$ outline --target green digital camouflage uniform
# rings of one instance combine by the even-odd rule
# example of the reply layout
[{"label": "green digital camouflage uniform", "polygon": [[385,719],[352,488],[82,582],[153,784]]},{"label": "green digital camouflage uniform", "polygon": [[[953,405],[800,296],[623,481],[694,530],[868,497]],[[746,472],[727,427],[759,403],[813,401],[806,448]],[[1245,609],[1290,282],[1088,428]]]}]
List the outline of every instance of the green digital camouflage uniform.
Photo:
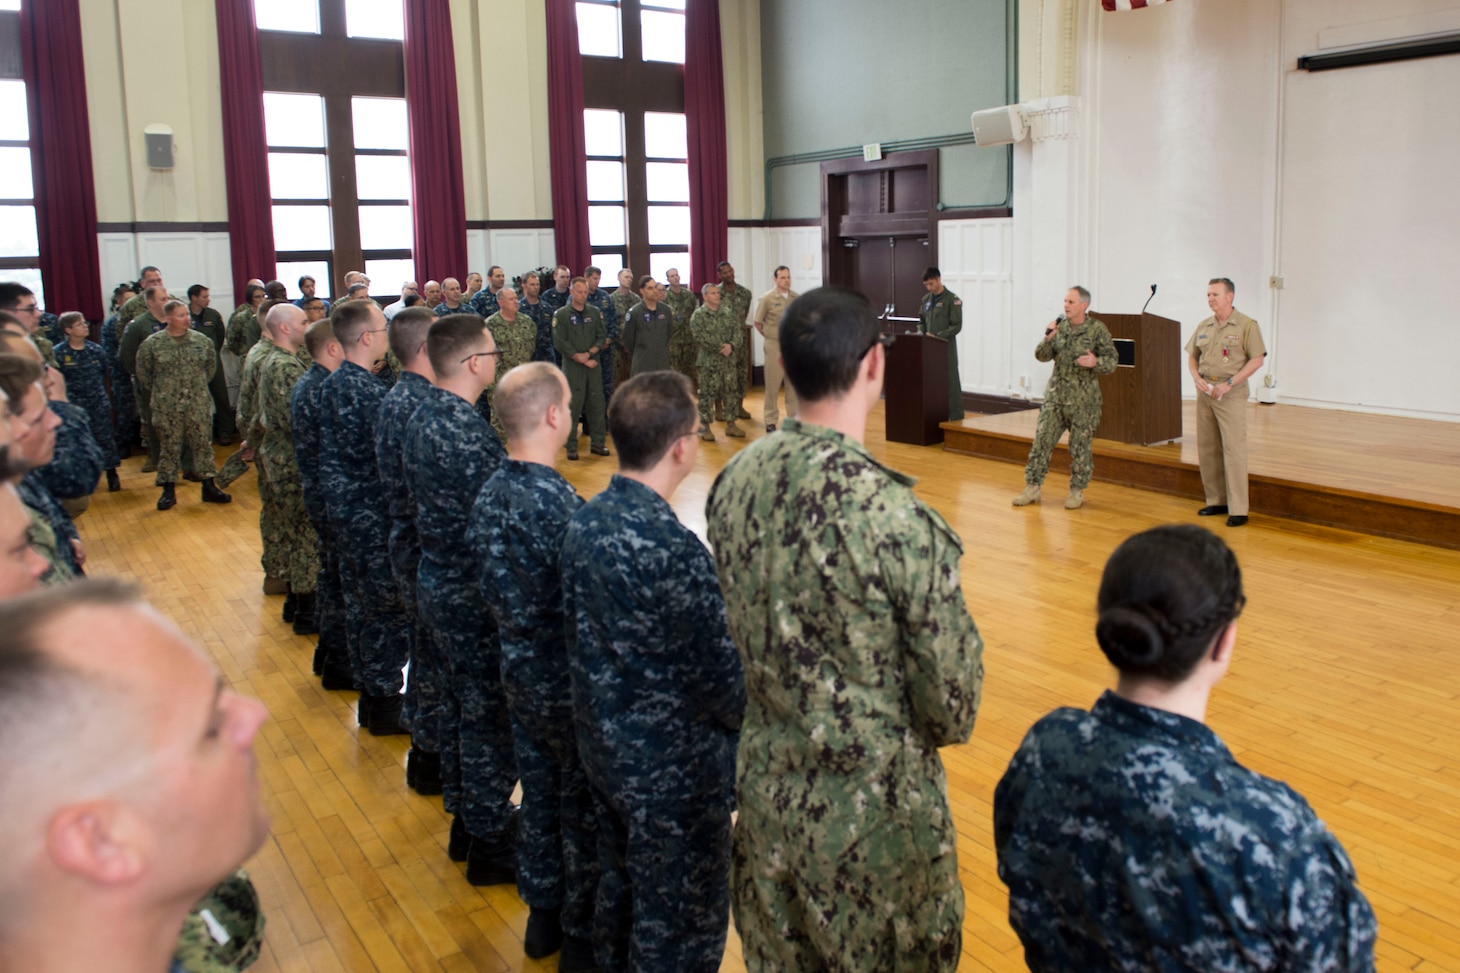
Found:
[{"label": "green digital camouflage uniform", "polygon": [[698,302],[693,291],[683,286],[677,293],[667,287],[664,302],[674,311],[675,321],[671,335],[669,353],[672,368],[688,377],[697,385],[698,378],[697,367],[698,350],[690,323]]},{"label": "green digital camouflage uniform", "polygon": [[[145,296],[145,289],[139,291],[119,308],[117,314],[119,328],[123,328],[134,319],[148,311]],[[187,304],[186,298],[168,294],[168,300],[176,300]]]},{"label": "green digital camouflage uniform", "polygon": [[755,297],[745,285],[737,284],[730,288],[721,283],[722,307],[734,321],[740,334],[739,342],[734,355],[733,389],[730,404],[727,408],[726,418],[732,420],[744,412],[743,403],[750,367],[752,344],[748,334],[748,317]]},{"label": "green digital camouflage uniform", "polygon": [[[259,420],[259,396],[262,367],[266,358],[278,349],[267,335],[261,335],[259,341],[249,348],[241,369],[237,413],[237,429],[245,441],[256,449],[263,442],[264,430]],[[260,475],[257,480],[260,497],[260,530],[262,546],[261,565],[268,578],[285,579],[290,575],[285,522],[280,514],[268,477]],[[225,465],[224,474],[233,476],[236,468],[232,466],[233,462],[244,463],[236,452]]]},{"label": "green digital camouflage uniform", "polygon": [[919,332],[948,340],[948,376],[949,420],[957,420],[964,418],[964,413],[956,337],[962,330],[962,301],[956,294],[945,288],[941,294],[926,294],[920,306]]},{"label": "green digital camouflage uniform", "polygon": [[46,364],[54,369],[59,367],[54,351],[54,344],[46,337],[38,332],[30,336],[32,341]]},{"label": "green digital camouflage uniform", "polygon": [[241,869],[213,889],[197,904],[184,922],[173,959],[173,969],[189,973],[229,973],[246,969],[257,960],[262,944],[266,921],[255,890],[246,872]]},{"label": "green digital camouflage uniform", "polygon": [[745,328],[740,325],[722,303],[721,308],[712,311],[707,305],[702,305],[695,310],[691,318],[691,327],[697,347],[696,365],[699,381],[699,409],[702,426],[708,427],[712,417],[712,406],[733,421],[736,414],[733,407],[737,401],[736,366],[737,354],[733,352],[729,357],[721,354],[722,345],[729,344],[737,351],[746,343]]},{"label": "green digital camouflage uniform", "polygon": [[238,307],[230,318],[225,331],[225,348],[242,360],[259,340],[262,335],[261,325],[253,308],[246,304]]},{"label": "green digital camouflage uniform", "polygon": [[[616,317],[620,338],[615,341],[616,345],[620,343],[627,319],[628,312],[639,302],[639,296],[630,290],[625,291],[617,288],[610,292],[610,297],[616,311]],[[613,386],[618,387],[630,377],[631,372],[630,353],[628,347],[614,353],[613,370]]]},{"label": "green digital camouflage uniform", "polygon": [[[1095,317],[1089,317],[1078,327],[1065,321],[1053,337],[1042,340],[1035,350],[1035,358],[1042,362],[1055,361],[1054,372],[1047,386],[1025,474],[1026,484],[1041,485],[1048,472],[1051,453],[1065,430],[1069,429],[1070,485],[1072,490],[1083,490],[1088,486],[1093,472],[1092,439],[1101,417],[1102,399],[1098,376],[1112,373],[1117,366],[1118,356],[1107,327]],[[1093,369],[1076,364],[1076,360],[1087,352],[1094,352],[1098,362]]]},{"label": "green digital camouflage uniform", "polygon": [[[143,306],[143,310],[123,324],[119,318],[119,359],[133,384],[134,396],[143,439],[148,445],[150,463],[155,466],[157,455],[157,441],[151,431],[152,425],[149,392],[136,377],[136,360],[138,351],[145,340],[163,327]],[[128,301],[123,307],[131,307],[132,301]]]},{"label": "green digital camouflage uniform", "polygon": [[731,631],[744,661],[747,705],[736,766],[739,819],[733,835],[732,903],[749,973],[837,970],[879,971],[954,971],[960,958],[963,897],[956,856],[956,834],[938,748],[968,740],[979,705],[983,675],[981,638],[965,606],[958,569],[963,545],[948,524],[914,495],[911,479],[883,466],[860,444],[832,430],[791,419],[732,458],[713,485],[707,507],[708,526]]},{"label": "green digital camouflage uniform", "polygon": [[291,403],[293,388],[309,368],[298,356],[277,346],[260,360],[257,398],[258,424],[262,430],[262,438],[257,448],[261,474],[260,483],[267,481],[277,523],[276,537],[287,569],[281,577],[288,581],[294,595],[315,593],[320,566],[317,537],[304,505],[302,483],[293,445]]},{"label": "green digital camouflage uniform", "polygon": [[189,330],[180,338],[174,338],[164,330],[147,338],[138,350],[135,363],[138,381],[148,392],[154,433],[158,441],[157,484],[176,483],[185,445],[191,452],[191,471],[206,479],[215,475],[212,435],[213,402],[208,385],[217,367],[217,356],[211,341],[200,332]]},{"label": "green digital camouflage uniform", "polygon": [[[536,350],[537,326],[534,320],[519,309],[514,320],[509,323],[499,311],[486,320],[486,327],[491,333],[501,354],[497,362],[496,381],[500,381],[513,367],[532,361]],[[494,409],[490,417],[491,424],[502,440],[506,442],[506,434]],[[496,387],[495,383],[486,390],[487,403],[490,407]]]}]

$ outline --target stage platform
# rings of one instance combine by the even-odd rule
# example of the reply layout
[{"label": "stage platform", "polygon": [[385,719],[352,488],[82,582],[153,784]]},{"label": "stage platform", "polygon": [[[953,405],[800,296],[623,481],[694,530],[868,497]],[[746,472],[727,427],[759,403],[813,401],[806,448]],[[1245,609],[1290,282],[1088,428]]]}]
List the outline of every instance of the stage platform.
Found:
[{"label": "stage platform", "polygon": [[[1282,517],[1460,550],[1460,424],[1294,406],[1250,404],[1248,408],[1250,506],[1252,517]],[[1195,434],[1195,401],[1183,402],[1183,439],[1166,445],[1145,447],[1099,439],[1094,440],[1094,479],[1203,500]],[[1024,464],[1037,426],[1037,409],[994,416],[975,416],[943,424],[946,451]],[[1051,461],[1051,476],[1068,473],[1067,439],[1062,439]],[[1062,498],[1061,484],[1054,482],[1056,496]]]}]

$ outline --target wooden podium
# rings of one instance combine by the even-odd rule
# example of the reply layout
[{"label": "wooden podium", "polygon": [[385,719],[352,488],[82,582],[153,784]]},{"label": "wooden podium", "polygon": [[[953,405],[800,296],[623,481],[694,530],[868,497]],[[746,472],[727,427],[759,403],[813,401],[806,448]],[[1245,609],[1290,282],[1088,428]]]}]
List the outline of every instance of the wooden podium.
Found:
[{"label": "wooden podium", "polygon": [[1090,315],[1107,324],[1120,356],[1120,364],[1113,374],[1100,377],[1103,402],[1102,420],[1095,432],[1095,437],[1134,444],[1151,445],[1180,439],[1183,433],[1180,374],[1183,363],[1179,322],[1148,313],[1132,314],[1104,314],[1091,311]]},{"label": "wooden podium", "polygon": [[941,424],[949,419],[948,364],[948,340],[928,335],[901,333],[889,350],[884,384],[886,435],[887,441],[917,445],[929,445],[943,442]]}]

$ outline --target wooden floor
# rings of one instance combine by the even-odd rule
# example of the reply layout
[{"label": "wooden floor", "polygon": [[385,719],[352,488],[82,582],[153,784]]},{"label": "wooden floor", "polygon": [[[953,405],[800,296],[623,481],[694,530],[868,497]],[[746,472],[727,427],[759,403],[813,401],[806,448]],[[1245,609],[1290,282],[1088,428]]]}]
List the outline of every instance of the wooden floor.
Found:
[{"label": "wooden floor", "polygon": [[[1460,549],[1460,424],[1284,405],[1248,404],[1250,496],[1252,513],[1259,517],[1280,516],[1369,533]],[[1203,494],[1199,471],[1194,400],[1183,402],[1185,436],[1171,444],[1144,446],[1097,439],[1093,443],[1095,479],[1201,500]],[[976,415],[942,425],[947,451],[1025,465],[1036,429],[1039,411],[1028,410],[1000,415]],[[1062,444],[1052,456],[1051,473],[1068,473],[1068,450]]]},{"label": "wooden floor", "polygon": [[[525,960],[519,947],[527,912],[509,888],[473,890],[443,852],[448,825],[439,801],[410,794],[402,782],[406,739],[360,737],[353,721],[354,694],[323,692],[309,672],[313,640],[293,636],[277,617],[283,599],[260,594],[258,499],[251,475],[235,485],[231,507],[202,506],[191,484],[170,513],[153,509],[157,493],[135,457],[123,463],[124,492],[98,495],[78,525],[90,548],[92,573],[131,576],[216,659],[236,688],[265,700],[273,713],[258,745],[259,767],[273,820],[272,837],[250,865],[269,917],[268,940],[257,970],[553,970],[556,963]],[[1242,561],[1249,596],[1232,673],[1214,695],[1208,720],[1243,762],[1300,790],[1348,848],[1380,923],[1379,970],[1460,970],[1460,552],[1261,517],[1238,531],[1217,526]],[[1043,505],[1015,510],[1008,501],[1023,485],[1017,466],[883,442],[881,411],[873,415],[869,446],[889,464],[921,478],[918,493],[945,516],[965,540],[962,581],[987,647],[985,700],[970,744],[944,750],[967,900],[963,971],[1024,969],[993,860],[991,792],[1026,729],[1052,707],[1090,705],[1112,675],[1092,639],[1094,595],[1103,561],[1124,536],[1157,523],[1195,521],[1190,501],[1102,483],[1090,491],[1085,509],[1067,513],[1056,482]],[[700,466],[674,500],[684,522],[703,535],[705,497],[719,467],[744,443],[723,440],[702,447]],[[564,470],[586,497],[603,488],[614,464],[585,453]],[[722,970],[744,970],[733,930]]]}]

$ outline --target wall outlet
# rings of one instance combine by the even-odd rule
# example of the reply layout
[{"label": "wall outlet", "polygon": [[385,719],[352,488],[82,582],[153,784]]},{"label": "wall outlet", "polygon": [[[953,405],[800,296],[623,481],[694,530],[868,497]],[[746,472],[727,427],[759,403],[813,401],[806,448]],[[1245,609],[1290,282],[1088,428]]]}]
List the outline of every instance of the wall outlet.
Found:
[{"label": "wall outlet", "polygon": [[1029,377],[1026,375],[1020,375],[1018,379],[1019,387],[1026,389],[1029,387]]},{"label": "wall outlet", "polygon": [[1271,289],[1283,289],[1285,286],[1285,278],[1281,276],[1271,276],[1269,279],[1269,284]]}]

